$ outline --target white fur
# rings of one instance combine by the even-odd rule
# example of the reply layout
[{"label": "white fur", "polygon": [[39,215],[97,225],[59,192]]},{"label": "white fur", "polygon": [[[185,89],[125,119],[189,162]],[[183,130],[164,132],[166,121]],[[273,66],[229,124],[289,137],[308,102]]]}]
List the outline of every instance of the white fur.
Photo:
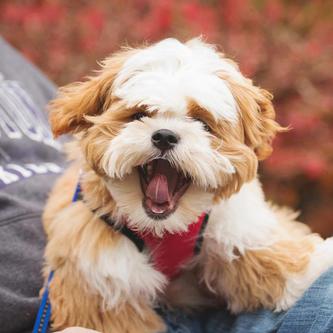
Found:
[{"label": "white fur", "polygon": [[[166,118],[162,115],[155,115],[154,118],[145,117],[140,120],[128,123],[110,143],[109,147],[103,157],[102,164],[105,171],[109,176],[107,184],[111,194],[117,204],[118,212],[117,217],[124,215],[128,218],[130,226],[144,230],[150,230],[161,236],[164,231],[173,232],[179,232],[187,230],[188,225],[197,219],[200,214],[211,206],[213,194],[207,191],[208,188],[214,189],[226,183],[228,175],[235,173],[235,169],[228,158],[212,148],[210,144],[210,134],[205,131],[201,123],[185,117]],[[169,218],[158,222],[148,217],[142,206],[143,196],[136,167],[160,156],[160,151],[152,145],[151,140],[152,132],[162,128],[172,130],[180,136],[180,141],[174,148],[166,153],[163,157],[167,159],[179,170],[191,177],[193,183],[180,199],[176,210]]]},{"label": "white fur", "polygon": [[[247,251],[267,248],[286,235],[281,229],[278,215],[266,201],[258,179],[243,185],[239,192],[213,206],[213,195],[210,190],[223,186],[228,180],[228,176],[236,172],[231,160],[211,147],[211,134],[205,131],[201,123],[187,117],[188,103],[192,100],[212,114],[216,119],[222,118],[234,123],[238,120],[238,107],[226,81],[220,78],[222,74],[241,84],[246,80],[236,66],[224,58],[210,45],[204,43],[198,38],[184,44],[174,39],[168,39],[137,52],[126,61],[117,76],[112,87],[113,95],[121,99],[127,108],[145,105],[148,112],[158,111],[151,117],[144,117],[137,121],[128,122],[112,140],[102,160],[102,166],[109,177],[106,182],[109,190],[117,205],[117,210],[114,214],[117,221],[125,217],[129,226],[133,229],[152,232],[161,237],[165,231],[173,233],[185,231],[190,223],[194,222],[202,212],[212,207],[210,218],[205,233],[202,254],[210,256],[217,256],[230,262],[236,259]],[[122,300],[123,295],[135,297],[142,293],[153,299],[157,290],[161,290],[165,282],[164,277],[149,265],[147,257],[137,252],[133,245],[124,238],[118,248],[102,255],[93,271],[90,264],[82,260],[81,266],[96,290],[105,295],[108,306],[113,306]],[[136,167],[160,157],[161,152],[151,144],[151,137],[154,132],[162,128],[171,130],[179,135],[181,141],[171,150],[163,155],[174,167],[191,177],[192,183],[187,191],[180,199],[176,211],[164,220],[157,221],[148,217],[142,205],[143,195]],[[315,279],[327,268],[333,264],[333,239],[318,245],[305,272],[298,274],[289,274],[283,297],[277,301],[277,310],[284,310],[292,306]],[[117,285],[110,288],[109,276]],[[110,258],[114,265],[109,265]]]},{"label": "white fur", "polygon": [[199,39],[194,39],[184,44],[175,39],[167,39],[137,52],[126,61],[116,77],[113,87],[113,95],[122,99],[126,102],[128,107],[146,105],[150,111],[158,110],[159,112],[172,111],[185,115],[187,110],[187,104],[189,100],[194,100],[197,104],[211,112],[214,117],[223,118],[232,122],[236,122],[238,118],[238,108],[234,98],[229,89],[227,82],[217,76],[222,73],[238,81],[245,80],[236,67],[218,54],[213,46],[206,44]]},{"label": "white fur", "polygon": [[[255,180],[249,183],[244,184],[240,191],[217,205],[213,207],[205,234],[205,239],[209,240],[204,243],[208,248],[208,253],[215,253],[229,261],[236,259],[235,250],[241,254],[244,254],[246,250],[251,250],[264,248],[272,244],[275,240],[276,229],[278,225],[277,217],[265,200],[259,181]],[[208,241],[213,240],[215,242]]]},{"label": "white fur", "polygon": [[201,123],[185,118],[166,118],[162,116],[151,118],[146,117],[139,121],[128,123],[110,143],[109,148],[103,157],[102,163],[105,171],[111,178],[121,178],[131,173],[133,168],[160,156],[160,150],[154,147],[151,142],[152,133],[162,128],[172,130],[180,136],[180,141],[175,147],[164,155],[175,167],[181,170],[192,178],[194,183],[199,186],[205,188],[209,187],[215,189],[219,186],[226,184],[224,175],[232,174],[236,171],[229,159],[224,156],[219,152],[213,149],[210,144],[209,134],[203,130]]},{"label": "white fur", "polygon": [[329,268],[333,266],[333,238],[330,238],[323,241],[320,240],[316,247],[315,251],[311,255],[310,262],[305,271],[297,274],[289,274],[282,298],[277,302],[276,311],[280,311],[288,309],[295,304],[295,303],[318,277]]},{"label": "white fur", "polygon": [[146,254],[138,252],[136,247],[130,240],[125,237],[121,237],[116,246],[110,246],[98,254],[98,258],[91,258],[85,247],[81,252],[79,258],[79,265],[87,280],[92,289],[104,298],[104,309],[117,308],[121,308],[121,305],[127,302],[136,307],[137,311],[140,311],[140,305],[139,301],[143,298],[152,303],[156,297],[157,293],[162,291],[167,279],[152,267]]}]

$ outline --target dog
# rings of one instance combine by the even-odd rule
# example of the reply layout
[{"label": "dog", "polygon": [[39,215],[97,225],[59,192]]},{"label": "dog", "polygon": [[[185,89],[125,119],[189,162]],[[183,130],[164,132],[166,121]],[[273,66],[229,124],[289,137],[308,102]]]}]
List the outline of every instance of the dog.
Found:
[{"label": "dog", "polygon": [[[212,306],[226,306],[233,314],[263,308],[280,311],[289,309],[318,276],[333,264],[333,239],[324,240],[296,220],[297,214],[288,209],[278,207],[266,201],[257,176],[258,162],[271,155],[273,136],[286,130],[276,122],[271,94],[243,76],[235,62],[229,59],[214,46],[197,37],[185,43],[170,38],[142,48],[125,48],[104,60],[99,71],[84,81],[60,88],[59,94],[50,104],[50,122],[54,136],[71,133],[75,139],[68,149],[72,164],[59,179],[50,195],[43,218],[47,239],[44,274],[54,271],[54,277],[50,284],[49,296],[52,309],[53,328],[57,330],[72,326],[82,326],[104,332],[161,332],[166,329],[155,309],[158,304],[191,311]],[[82,198],[72,201],[74,191],[79,191]]]}]

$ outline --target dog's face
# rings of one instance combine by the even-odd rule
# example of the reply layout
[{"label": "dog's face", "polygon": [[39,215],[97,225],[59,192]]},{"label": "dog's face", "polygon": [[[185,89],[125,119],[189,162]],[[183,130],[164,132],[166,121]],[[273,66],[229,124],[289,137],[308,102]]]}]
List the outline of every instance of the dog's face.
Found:
[{"label": "dog's face", "polygon": [[172,232],[185,230],[188,224],[194,221],[201,212],[210,208],[214,201],[228,197],[239,190],[243,183],[256,177],[258,159],[264,159],[271,151],[271,141],[275,133],[281,129],[274,119],[274,112],[269,93],[253,85],[251,81],[243,77],[235,63],[227,59],[212,47],[195,38],[185,44],[173,39],[168,39],[146,48],[125,50],[105,60],[99,74],[85,82],[64,87],[58,98],[51,103],[51,123],[55,135],[71,132],[77,133],[82,151],[88,165],[103,179],[116,205],[119,215],[125,216],[131,225],[142,230],[148,229],[160,234],[165,230]]}]

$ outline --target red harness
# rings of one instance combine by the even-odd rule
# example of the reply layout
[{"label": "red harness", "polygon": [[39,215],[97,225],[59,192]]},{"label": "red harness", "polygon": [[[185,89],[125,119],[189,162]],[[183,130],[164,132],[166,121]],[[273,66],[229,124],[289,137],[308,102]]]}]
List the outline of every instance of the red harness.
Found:
[{"label": "red harness", "polygon": [[186,263],[196,254],[200,251],[200,249],[203,237],[203,232],[208,219],[208,214],[204,213],[198,218],[198,221],[189,225],[188,230],[185,232],[175,234],[167,233],[161,238],[157,237],[150,233],[146,234],[138,234],[141,238],[151,254],[155,267],[169,278],[174,278],[179,273],[182,266]]},{"label": "red harness", "polygon": [[[191,259],[200,251],[201,245],[203,238],[203,233],[209,218],[208,213],[202,213],[198,220],[189,225],[188,230],[184,232],[172,234],[170,233],[165,233],[162,237],[158,237],[151,233],[142,233],[138,231],[130,229],[128,226],[124,225],[120,227],[116,226],[114,221],[107,215],[104,215],[99,218],[115,230],[120,232],[132,241],[141,253],[144,249],[148,249],[156,269],[163,273],[170,279],[175,277],[179,274],[181,267]],[[80,185],[78,184],[73,198],[73,202],[80,200],[82,200],[82,195]]]}]

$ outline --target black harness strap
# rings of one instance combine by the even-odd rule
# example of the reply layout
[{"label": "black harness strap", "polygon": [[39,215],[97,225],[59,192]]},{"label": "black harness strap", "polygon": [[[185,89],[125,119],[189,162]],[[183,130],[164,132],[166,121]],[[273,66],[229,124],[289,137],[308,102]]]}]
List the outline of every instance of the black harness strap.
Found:
[{"label": "black harness strap", "polygon": [[115,230],[120,232],[134,243],[137,248],[139,252],[142,252],[144,248],[145,244],[143,239],[139,237],[136,233],[129,229],[126,225],[122,225],[121,227],[116,227],[115,224],[114,220],[112,219],[107,215],[101,215],[103,216],[98,217],[104,221],[104,222]]},{"label": "black harness strap", "polygon": [[[120,226],[116,226],[115,221],[107,214],[98,217],[105,222],[109,226],[116,231],[121,233],[134,243],[140,253],[144,250],[145,244],[143,239],[125,225]],[[207,224],[209,217],[209,213],[205,213],[204,219],[201,226],[200,230],[194,249],[194,254],[197,255],[200,251],[202,245],[203,239],[203,234]],[[79,182],[78,184],[73,198],[73,202],[80,201],[84,202],[81,187]],[[92,210],[93,213],[96,213],[96,210]]]},{"label": "black harness strap", "polygon": [[194,255],[196,255],[200,253],[200,252],[204,237],[203,236],[205,230],[209,219],[209,213],[206,212],[200,229],[198,237],[196,241],[196,243],[194,249]]},{"label": "black harness strap", "polygon": [[[125,225],[120,226],[120,227],[116,226],[115,221],[108,216],[108,214],[106,214],[98,217],[102,220],[109,226],[116,231],[120,232],[134,243],[137,248],[139,252],[142,252],[144,248],[144,240],[139,237],[136,233],[131,230]],[[74,193],[73,202],[79,201],[83,201],[84,203],[81,187],[79,182]],[[95,214],[96,213],[96,209],[91,211]]]}]

